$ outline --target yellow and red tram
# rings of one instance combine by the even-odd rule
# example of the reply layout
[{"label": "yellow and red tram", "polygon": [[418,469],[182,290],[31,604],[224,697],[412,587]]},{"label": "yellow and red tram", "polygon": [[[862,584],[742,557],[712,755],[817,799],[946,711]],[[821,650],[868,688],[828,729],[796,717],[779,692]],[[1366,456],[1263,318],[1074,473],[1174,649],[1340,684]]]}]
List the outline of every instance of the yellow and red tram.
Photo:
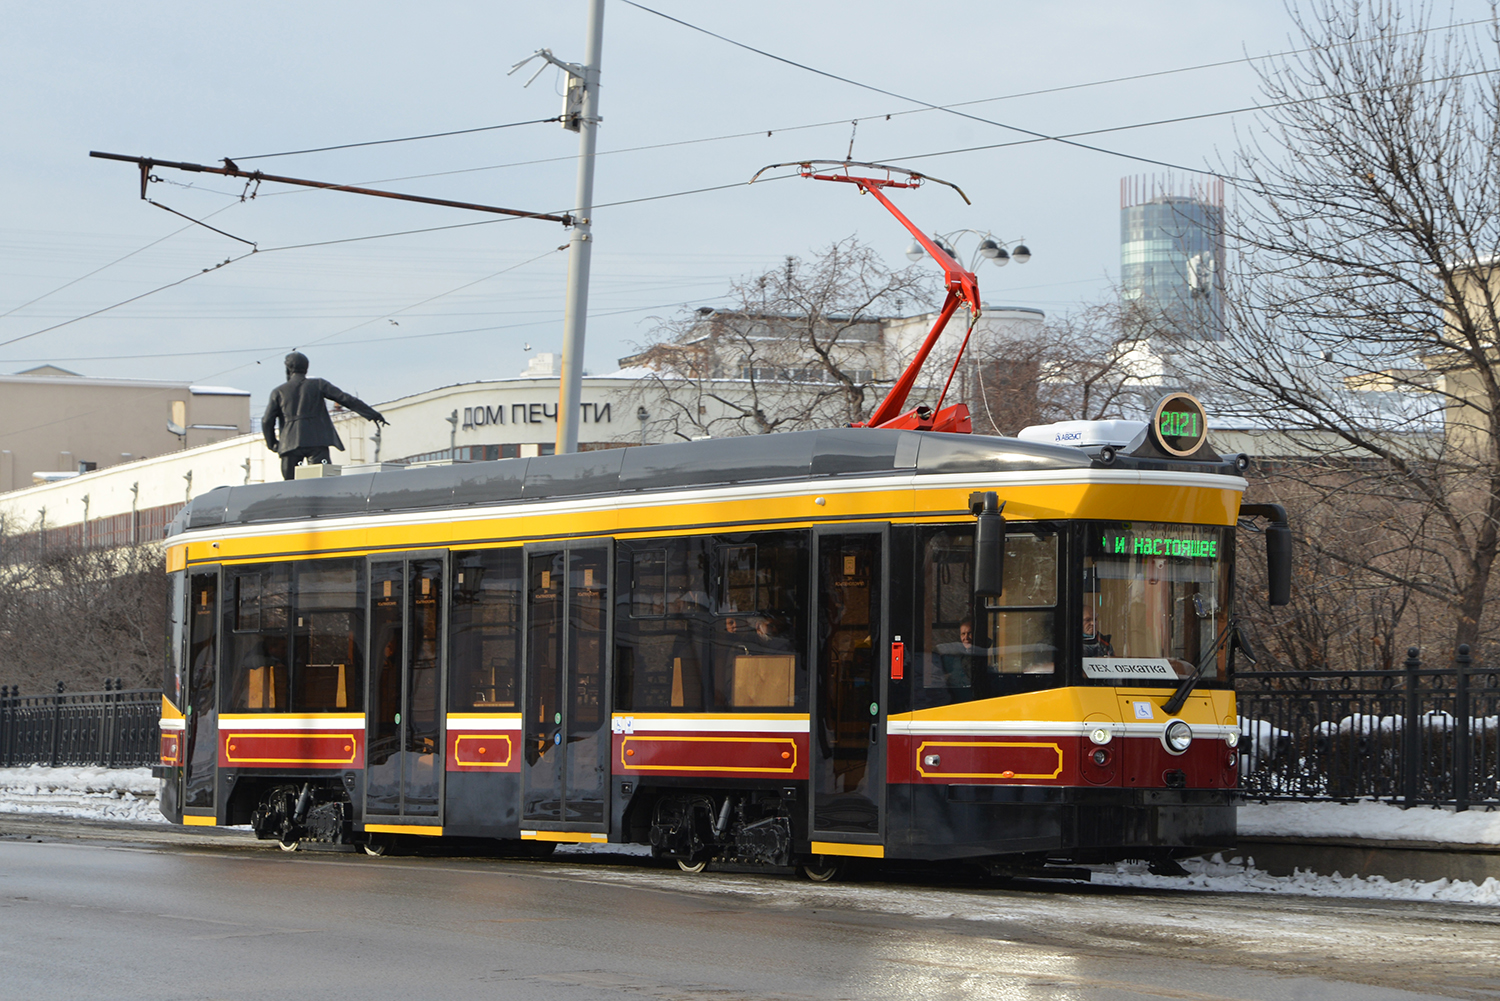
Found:
[{"label": "yellow and red tram", "polygon": [[1234,544],[1246,460],[1215,455],[1204,435],[1167,437],[1143,422],[1114,444],[1066,444],[919,430],[848,428],[661,445],[215,489],[191,502],[168,540],[172,637],[162,719],[162,812],[185,825],[251,824],[261,838],[362,844],[375,853],[397,836],[646,844],[690,871],[716,859],[833,872],[842,857],[973,860],[998,866],[1180,857],[1232,846],[1239,729],[1230,681]]}]

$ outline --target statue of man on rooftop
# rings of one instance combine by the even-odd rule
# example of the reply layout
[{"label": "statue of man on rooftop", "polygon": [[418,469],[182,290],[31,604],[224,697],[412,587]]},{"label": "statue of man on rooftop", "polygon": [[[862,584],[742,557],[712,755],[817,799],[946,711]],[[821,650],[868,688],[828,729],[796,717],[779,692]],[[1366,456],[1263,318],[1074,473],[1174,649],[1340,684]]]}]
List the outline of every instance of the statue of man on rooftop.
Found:
[{"label": "statue of man on rooftop", "polygon": [[333,425],[324,401],[331,400],[379,424],[389,424],[380,413],[357,398],[344,392],[325,380],[306,377],[310,362],[304,354],[294,351],[285,357],[287,381],[272,391],[262,422],[262,429],[267,447],[279,453],[283,480],[294,479],[296,465],[305,460],[310,464],[329,464],[329,446],[344,450],[344,445]]}]

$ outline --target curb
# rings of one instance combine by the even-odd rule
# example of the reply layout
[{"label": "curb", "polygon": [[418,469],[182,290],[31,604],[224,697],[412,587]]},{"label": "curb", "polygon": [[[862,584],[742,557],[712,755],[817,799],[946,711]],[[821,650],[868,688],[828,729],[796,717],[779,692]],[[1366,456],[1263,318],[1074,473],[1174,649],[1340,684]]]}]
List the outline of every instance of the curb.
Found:
[{"label": "curb", "polygon": [[1253,859],[1256,867],[1273,875],[1288,876],[1298,869],[1323,875],[1362,876],[1380,876],[1390,880],[1410,879],[1425,882],[1447,879],[1481,884],[1488,878],[1500,879],[1500,845],[1477,845],[1414,841],[1389,841],[1351,838],[1281,837],[1240,836],[1238,852]]}]

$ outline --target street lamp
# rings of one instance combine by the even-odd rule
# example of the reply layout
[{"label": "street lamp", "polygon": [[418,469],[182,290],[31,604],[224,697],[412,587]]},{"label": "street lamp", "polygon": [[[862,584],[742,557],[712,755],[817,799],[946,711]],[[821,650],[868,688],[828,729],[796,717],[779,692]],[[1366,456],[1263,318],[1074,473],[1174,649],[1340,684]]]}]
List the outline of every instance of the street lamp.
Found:
[{"label": "street lamp", "polygon": [[[933,242],[952,257],[958,259],[954,247],[959,237],[969,234],[978,237],[978,243],[970,259],[968,270],[973,271],[982,260],[990,260],[997,266],[1003,267],[1011,261],[1023,264],[1031,260],[1031,252],[1024,242],[1018,241],[1001,242],[996,240],[991,233],[968,229],[960,229],[947,234],[933,234]],[[926,250],[918,241],[912,240],[905,253],[909,260],[916,262],[926,257]]]}]

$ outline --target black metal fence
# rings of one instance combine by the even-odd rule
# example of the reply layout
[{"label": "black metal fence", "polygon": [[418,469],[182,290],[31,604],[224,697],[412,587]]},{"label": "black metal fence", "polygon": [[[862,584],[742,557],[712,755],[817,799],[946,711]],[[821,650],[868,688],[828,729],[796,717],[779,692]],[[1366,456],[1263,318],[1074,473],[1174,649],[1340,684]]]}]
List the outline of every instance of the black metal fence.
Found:
[{"label": "black metal fence", "polygon": [[1323,672],[1319,671],[1237,672],[1236,685],[1242,731],[1241,785],[1249,799],[1349,801],[1370,798],[1408,805],[1500,806],[1500,667],[1475,667],[1465,645],[1448,667],[1425,668],[1413,647],[1401,668],[1388,671]]},{"label": "black metal fence", "polygon": [[[1425,668],[1413,647],[1402,667],[1389,671],[1313,671],[1237,672],[1236,685],[1242,730],[1241,785],[1248,798],[1260,800],[1345,801],[1371,798],[1409,805],[1500,806],[1500,667],[1472,665],[1465,647],[1448,667]],[[0,686],[0,767],[24,765],[138,767],[159,761],[160,690],[146,689],[22,696]]]},{"label": "black metal fence", "polygon": [[0,766],[11,767],[24,765],[131,767],[151,765],[160,759],[159,724],[161,712],[161,691],[157,689],[120,690],[112,688],[106,691],[22,696],[0,686]]}]

